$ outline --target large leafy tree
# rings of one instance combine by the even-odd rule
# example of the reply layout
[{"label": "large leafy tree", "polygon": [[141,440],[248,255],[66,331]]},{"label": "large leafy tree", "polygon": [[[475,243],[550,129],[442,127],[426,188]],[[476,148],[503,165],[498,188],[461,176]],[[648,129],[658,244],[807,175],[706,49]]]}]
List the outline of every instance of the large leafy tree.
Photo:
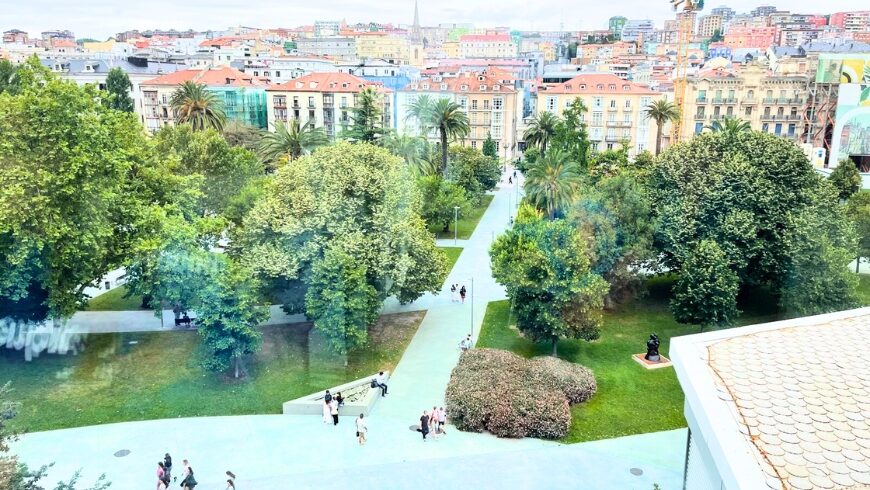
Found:
[{"label": "large leafy tree", "polygon": [[680,118],[679,108],[673,103],[665,99],[661,99],[653,102],[644,109],[644,115],[649,118],[654,120],[657,126],[656,141],[656,156],[661,152],[661,144],[664,125],[669,122],[676,123]]},{"label": "large leafy tree", "polygon": [[550,219],[555,219],[560,212],[564,212],[574,201],[581,181],[581,174],[576,162],[570,160],[569,154],[558,150],[552,150],[534,164],[526,174],[525,188],[526,196],[530,203],[547,214]]},{"label": "large leafy tree", "polygon": [[441,99],[433,104],[432,111],[432,125],[438,130],[440,138],[441,160],[441,168],[442,174],[445,178],[449,178],[448,173],[448,145],[451,140],[461,139],[467,136],[470,131],[468,117],[458,104],[448,99]]},{"label": "large leafy tree", "polygon": [[498,144],[492,137],[491,133],[488,131],[487,136],[483,143],[482,150],[483,155],[496,159],[498,158]]},{"label": "large leafy tree", "polygon": [[195,130],[214,129],[221,132],[226,120],[224,105],[218,94],[210,91],[206,85],[190,81],[186,81],[173,93],[170,102],[172,107],[176,114],[176,122],[188,124]]},{"label": "large leafy tree", "polygon": [[846,200],[859,191],[862,185],[862,179],[856,165],[850,159],[843,159],[838,165],[830,174],[829,179],[830,183],[837,189],[839,199]]},{"label": "large leafy tree", "polygon": [[551,139],[556,135],[559,118],[552,113],[546,111],[534,116],[524,134],[525,141],[528,145],[536,147],[540,149],[542,153],[546,153],[547,147]]},{"label": "large leafy tree", "polygon": [[204,346],[208,354],[203,360],[204,366],[213,371],[222,372],[232,367],[235,378],[239,378],[243,370],[243,360],[259,348],[261,337],[258,325],[269,318],[269,309],[261,304],[256,281],[250,272],[230,262],[224,256],[215,256],[220,266],[220,274],[200,291],[201,296],[197,319]]},{"label": "large leafy tree", "polygon": [[155,138],[157,152],[176,162],[175,172],[182,176],[201,176],[201,197],[197,208],[200,215],[213,216],[223,214],[234,198],[254,179],[261,177],[264,173],[263,165],[253,153],[240,147],[231,147],[217,130],[209,129],[198,131],[187,125],[161,127]]},{"label": "large leafy tree", "polygon": [[130,94],[132,89],[132,84],[127,73],[120,68],[114,67],[108,73],[106,79],[106,89],[109,95],[107,102],[111,108],[125,112],[132,113],[134,110],[134,102]]},{"label": "large leafy tree", "polygon": [[484,192],[495,188],[501,176],[501,170],[497,160],[484,155],[481,151],[476,149],[457,145],[453,145],[449,149],[450,158],[448,166],[448,174],[449,180],[464,188],[470,200],[477,202]]},{"label": "large leafy tree", "polygon": [[229,121],[224,126],[222,130],[222,134],[224,138],[230,146],[243,148],[249,151],[256,152],[264,135],[261,129],[246,123],[238,121]]},{"label": "large leafy tree", "polygon": [[418,178],[418,183],[422,199],[420,214],[430,226],[443,225],[443,231],[447,232],[456,215],[461,216],[467,216],[471,209],[471,204],[467,196],[465,189],[453,182],[445,180],[439,175],[431,175]]},{"label": "large leafy tree", "polygon": [[583,121],[587,109],[581,98],[575,98],[563,112],[560,118],[556,121],[555,132],[552,136],[552,147],[557,148],[565,152],[584,170],[588,167],[587,162],[590,145],[586,125]]},{"label": "large leafy tree", "polygon": [[71,316],[85,301],[84,289],[120,263],[138,236],[149,233],[140,220],[150,206],[159,205],[183,193],[149,157],[149,149],[138,121],[132,115],[108,109],[101,103],[105,94],[92,87],[82,87],[58,80],[31,60],[17,69],[20,84],[16,90],[0,94],[0,234],[0,301],[4,309],[31,319]]},{"label": "large leafy tree", "polygon": [[[834,194],[822,191],[828,185],[812,168],[801,149],[789,141],[759,132],[749,132],[730,137],[721,133],[706,133],[669,149],[660,156],[650,178],[652,202],[657,221],[656,239],[661,256],[670,269],[682,272],[703,240],[714,240],[743,287],[765,285],[779,294],[783,308],[790,307],[786,298],[814,298],[805,292],[791,291],[787,297],[783,287],[808,288],[824,279],[830,269],[803,267],[802,261],[831,261],[840,255],[834,250],[846,246],[851,257],[856,249],[834,235],[849,236],[846,217],[828,211],[838,207]],[[801,249],[792,245],[795,239],[810,233],[820,234],[813,238],[825,244]],[[802,306],[806,312],[830,311],[833,307],[830,302],[811,301]],[[705,322],[703,310],[687,316],[701,323],[718,323],[720,318],[709,318]],[[843,294],[838,297],[842,307],[852,304],[851,295]],[[789,280],[799,271],[803,281]],[[683,275],[679,281],[692,281],[694,276]],[[806,255],[797,261],[797,249]],[[823,227],[819,223],[831,221],[831,226]],[[820,275],[814,280],[809,279],[811,274]],[[691,288],[690,283],[678,287]]]},{"label": "large leafy tree", "polygon": [[303,155],[308,154],[318,147],[328,144],[329,140],[323,128],[315,128],[311,119],[301,126],[297,119],[293,119],[286,124],[280,121],[275,122],[274,132],[268,132],[262,136],[258,149],[259,154],[266,162],[275,162],[284,157],[290,160],[296,159]]},{"label": "large leafy tree", "polygon": [[513,228],[496,239],[491,248],[493,276],[500,284],[504,285],[516,311],[518,329],[535,341],[551,342],[553,355],[557,355],[557,343],[560,338],[573,338],[592,340],[598,338],[603,298],[608,288],[607,283],[592,271],[585,241],[566,220],[545,220],[524,206]]},{"label": "large leafy tree", "polygon": [[847,203],[846,210],[847,214],[853,223],[857,236],[857,254],[856,273],[859,272],[861,259],[870,257],[870,192],[861,192],[852,196]]},{"label": "large leafy tree", "polygon": [[[402,303],[413,301],[426,291],[437,292],[446,269],[446,259],[436,247],[418,213],[420,208],[419,192],[409,171],[402,161],[385,150],[371,145],[340,142],[280,167],[273,181],[267,184],[264,197],[258,201],[245,220],[244,229],[236,243],[243,261],[264,278],[283,281],[290,287],[301,291],[306,298],[324,298],[321,278],[340,273],[348,276],[346,284],[356,284],[356,267],[362,267],[365,273],[365,283],[377,292],[377,302],[360,301],[368,305],[374,315],[382,300],[394,294]],[[285,304],[287,311],[303,311],[329,335],[335,334],[321,319],[326,310],[317,308],[309,310],[298,301]],[[330,266],[321,265],[329,248],[339,246],[355,260],[354,268],[344,267],[338,250],[332,253]],[[369,294],[360,289],[357,294]]]},{"label": "large leafy tree", "polygon": [[702,240],[688,254],[682,270],[681,279],[674,285],[671,301],[671,307],[677,321],[705,325],[730,325],[739,315],[736,299],[739,288],[739,279],[731,267],[726,255],[714,240]]},{"label": "large leafy tree", "polygon": [[379,142],[385,133],[383,125],[383,113],[381,96],[374,87],[369,86],[360,91],[354,103],[354,107],[352,113],[352,124],[348,131],[347,136],[350,140],[355,141],[371,143]]},{"label": "large leafy tree", "polygon": [[424,138],[406,135],[399,135],[394,132],[392,132],[384,138],[384,147],[388,149],[393,154],[402,158],[415,175],[421,176],[430,175],[437,172],[436,167],[428,157],[428,144]]}]

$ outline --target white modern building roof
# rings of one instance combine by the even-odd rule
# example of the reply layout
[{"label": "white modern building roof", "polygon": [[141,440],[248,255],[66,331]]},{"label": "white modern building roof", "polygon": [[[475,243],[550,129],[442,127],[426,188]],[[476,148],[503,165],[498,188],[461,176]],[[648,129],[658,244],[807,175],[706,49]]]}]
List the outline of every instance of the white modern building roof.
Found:
[{"label": "white modern building roof", "polygon": [[672,338],[669,353],[686,396],[685,412],[690,431],[685,477],[687,489],[870,489],[870,307],[847,311]]}]

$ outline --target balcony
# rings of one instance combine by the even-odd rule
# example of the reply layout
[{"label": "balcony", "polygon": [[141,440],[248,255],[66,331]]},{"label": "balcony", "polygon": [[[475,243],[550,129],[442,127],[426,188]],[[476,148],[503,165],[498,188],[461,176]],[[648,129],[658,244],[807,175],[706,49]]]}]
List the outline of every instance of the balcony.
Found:
[{"label": "balcony", "polygon": [[705,97],[697,97],[696,99],[696,103],[699,103],[704,104],[708,102],[708,99]]},{"label": "balcony", "polygon": [[623,107],[622,111],[623,110],[625,112],[632,112],[633,110],[634,109],[630,106],[628,107]]},{"label": "balcony", "polygon": [[286,109],[287,107],[286,102],[275,102],[272,106],[276,109]]},{"label": "balcony", "polygon": [[606,142],[619,142],[623,140],[622,136],[608,135],[604,138]]},{"label": "balcony", "polygon": [[608,106],[607,111],[611,112],[615,112],[619,110],[618,109],[617,107],[609,107]]},{"label": "balcony", "polygon": [[606,123],[607,127],[611,127],[626,128],[631,127],[631,122],[621,121],[609,121]]},{"label": "balcony", "polygon": [[740,101],[741,106],[742,105],[753,105],[757,104],[758,100],[754,98],[747,98]]},{"label": "balcony", "polygon": [[705,120],[707,116],[706,114],[702,113],[697,113],[694,115],[694,119],[697,120]]},{"label": "balcony", "polygon": [[735,104],[737,99],[728,97],[729,98],[716,98],[712,99],[712,103],[715,104]]}]

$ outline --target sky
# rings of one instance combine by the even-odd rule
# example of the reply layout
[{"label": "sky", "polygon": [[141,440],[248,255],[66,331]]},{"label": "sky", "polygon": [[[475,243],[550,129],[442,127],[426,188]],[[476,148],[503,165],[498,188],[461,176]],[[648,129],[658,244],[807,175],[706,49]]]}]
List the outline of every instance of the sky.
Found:
[{"label": "sky", "polygon": [[[316,20],[345,20],[349,23],[374,21],[383,23],[410,24],[413,18],[414,0],[379,0],[373,3],[348,0],[295,1],[267,0],[126,0],[0,0],[0,4],[10,2],[4,7],[0,5],[0,31],[16,28],[30,32],[34,37],[43,30],[70,29],[80,38],[87,37],[102,39],[128,29],[222,30],[237,25],[256,27],[292,27],[312,23]],[[478,27],[508,26],[519,30],[585,30],[606,28],[608,17],[620,15],[630,18],[653,19],[659,24],[675,15],[667,0],[623,0],[602,9],[600,0],[446,0],[420,0],[420,22],[423,26],[451,22],[471,23]],[[868,8],[867,0],[829,0],[822,2],[807,0],[777,0],[767,3],[793,12],[822,14]],[[724,4],[740,12],[746,12],[762,4],[759,0],[732,0]],[[707,0],[706,10],[721,5],[717,0]]]}]

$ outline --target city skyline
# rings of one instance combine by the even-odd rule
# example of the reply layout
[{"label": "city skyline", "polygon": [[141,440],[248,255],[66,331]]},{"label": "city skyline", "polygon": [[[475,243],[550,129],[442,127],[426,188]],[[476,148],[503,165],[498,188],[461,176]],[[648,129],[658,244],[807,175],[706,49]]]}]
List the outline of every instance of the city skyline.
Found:
[{"label": "city skyline", "polygon": [[[208,4],[179,4],[165,0],[152,0],[145,12],[140,4],[116,4],[107,0],[85,0],[77,3],[57,5],[53,2],[37,1],[17,5],[15,9],[6,13],[2,29],[21,29],[35,36],[42,31],[58,29],[71,29],[77,36],[104,39],[124,30],[135,29],[221,30],[238,25],[262,28],[289,27],[310,24],[317,20],[345,20],[350,24],[373,21],[397,25],[412,23],[414,7],[413,0],[385,0],[375,4],[362,6],[357,2],[337,0],[324,4],[291,8],[274,0],[262,0],[246,3],[217,0]],[[447,0],[436,5],[420,2],[420,20],[422,25],[429,26],[441,23],[471,23],[478,27],[508,26],[519,30],[583,30],[606,29],[608,17],[620,15],[630,18],[651,19],[658,24],[673,17],[675,11],[663,0],[651,3],[641,0],[628,0],[616,8],[598,10],[583,18],[571,17],[571,11],[583,11],[582,5],[570,5],[549,0],[533,3],[517,0],[505,0],[497,12],[492,11],[488,3]],[[832,0],[820,8],[818,3],[807,0],[792,0],[786,7],[793,12],[826,14],[839,11],[858,10],[863,6],[860,0]],[[783,2],[760,2],[756,0],[737,0],[729,2],[710,2],[704,12],[723,4],[740,12],[746,12],[760,5],[773,5],[785,9]],[[171,20],[165,15],[161,12],[171,12]]]}]

